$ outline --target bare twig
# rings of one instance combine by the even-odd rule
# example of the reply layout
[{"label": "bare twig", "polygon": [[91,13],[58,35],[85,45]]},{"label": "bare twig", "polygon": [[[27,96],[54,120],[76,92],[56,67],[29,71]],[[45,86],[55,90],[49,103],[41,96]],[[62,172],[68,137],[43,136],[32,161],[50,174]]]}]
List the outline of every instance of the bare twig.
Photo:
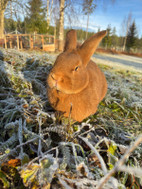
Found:
[{"label": "bare twig", "polygon": [[89,140],[80,136],[78,137],[81,138],[91,149],[96,155],[99,160],[101,164],[102,169],[104,173],[104,175],[107,174],[107,169],[103,159],[98,152],[93,146],[90,142],[87,141]]},{"label": "bare twig", "polygon": [[110,178],[115,172],[119,171],[119,169],[125,162],[125,161],[136,148],[142,141],[142,135],[140,135],[137,139],[130,147],[122,157],[116,164],[112,170],[101,179],[99,184],[97,188],[98,189],[102,189],[104,185]]},{"label": "bare twig", "polygon": [[[90,133],[90,131],[94,130],[94,126],[93,125],[90,129],[80,134],[80,136],[82,136],[86,134]],[[76,137],[76,136],[75,135],[75,137]]]},{"label": "bare twig", "polygon": [[37,114],[37,118],[39,125],[39,136],[40,136],[39,140],[38,149],[38,155],[42,155],[42,146],[41,141],[42,135],[41,131],[42,119],[40,115],[40,113]]},{"label": "bare twig", "polygon": [[[20,147],[20,153],[21,157],[23,154],[23,146],[21,145],[23,142],[23,134],[22,133],[23,129],[22,118],[20,118],[19,121],[18,135],[19,142],[21,146]],[[25,120],[24,119],[24,121],[25,121]]]},{"label": "bare twig", "polygon": [[[10,154],[15,153],[17,149],[22,147],[23,146],[28,144],[38,139],[40,137],[35,137],[37,138],[34,138],[30,140],[29,140],[26,142],[18,145],[13,149],[8,152],[10,153],[5,153],[5,154],[0,156],[0,160],[1,158],[5,160]],[[13,137],[15,140],[15,133]],[[1,161],[0,164],[2,163]],[[17,138],[18,138],[18,137],[17,136]]]},{"label": "bare twig", "polygon": [[[59,148],[57,147],[59,146],[55,147],[45,152],[41,155],[38,156],[32,160],[28,163],[28,166],[32,164],[34,162],[38,160],[46,155],[50,152],[54,150],[56,150],[57,153],[59,151],[55,149]],[[57,157],[57,156],[56,155],[56,157]]]},{"label": "bare twig", "polygon": [[127,172],[130,174],[136,175],[137,177],[141,177],[142,179],[142,168],[136,167],[129,167],[122,165],[124,166],[118,167],[119,172],[120,171]]},{"label": "bare twig", "polygon": [[66,183],[68,182],[65,182],[61,177],[60,179],[60,175],[58,175],[58,178],[63,187],[67,189],[72,189],[72,187],[71,187]]}]

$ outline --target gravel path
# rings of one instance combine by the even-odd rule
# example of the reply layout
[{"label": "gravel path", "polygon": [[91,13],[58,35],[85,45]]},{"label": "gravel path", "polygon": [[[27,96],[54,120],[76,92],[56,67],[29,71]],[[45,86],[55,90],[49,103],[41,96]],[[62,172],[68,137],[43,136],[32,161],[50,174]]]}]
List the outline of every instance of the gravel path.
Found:
[{"label": "gravel path", "polygon": [[102,54],[94,54],[92,58],[96,63],[99,63],[108,65],[114,67],[123,68],[129,70],[134,70],[142,72],[142,58],[132,56],[122,55],[118,55]]}]

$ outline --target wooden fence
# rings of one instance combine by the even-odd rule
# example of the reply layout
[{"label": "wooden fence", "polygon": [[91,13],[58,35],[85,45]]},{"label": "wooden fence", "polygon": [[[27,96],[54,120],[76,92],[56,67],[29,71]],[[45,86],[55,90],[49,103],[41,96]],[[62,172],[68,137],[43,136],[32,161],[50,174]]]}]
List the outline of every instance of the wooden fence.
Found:
[{"label": "wooden fence", "polygon": [[45,51],[55,51],[55,40],[54,36],[48,35],[32,34],[6,34],[4,38],[4,46],[6,49],[9,48],[17,48],[18,50],[21,49],[43,49]]}]

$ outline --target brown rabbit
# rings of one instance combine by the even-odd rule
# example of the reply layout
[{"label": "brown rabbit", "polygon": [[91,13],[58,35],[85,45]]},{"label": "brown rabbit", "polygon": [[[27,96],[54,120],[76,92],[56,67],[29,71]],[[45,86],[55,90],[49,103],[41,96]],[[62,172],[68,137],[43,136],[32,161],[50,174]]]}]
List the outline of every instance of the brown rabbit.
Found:
[{"label": "brown rabbit", "polygon": [[77,39],[75,30],[71,30],[67,33],[64,51],[58,56],[52,69],[48,76],[47,81],[48,83],[47,94],[52,107],[57,110],[63,112],[65,117],[71,116],[71,118],[77,121],[81,122],[83,119],[96,112],[98,104],[104,97],[107,91],[107,83],[104,75],[95,63],[90,59],[102,39],[106,35],[106,31],[102,31],[97,33],[85,41],[81,46],[77,48]]}]

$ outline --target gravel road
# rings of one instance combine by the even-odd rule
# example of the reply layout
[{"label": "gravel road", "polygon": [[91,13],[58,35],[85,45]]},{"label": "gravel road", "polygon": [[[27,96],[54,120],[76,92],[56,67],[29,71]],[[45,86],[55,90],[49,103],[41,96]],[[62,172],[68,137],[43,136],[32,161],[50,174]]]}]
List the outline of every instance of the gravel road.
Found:
[{"label": "gravel road", "polygon": [[95,62],[100,64],[104,64],[114,67],[123,68],[129,70],[133,70],[142,72],[142,58],[132,56],[122,55],[118,55],[102,54],[94,54],[92,58]]}]

